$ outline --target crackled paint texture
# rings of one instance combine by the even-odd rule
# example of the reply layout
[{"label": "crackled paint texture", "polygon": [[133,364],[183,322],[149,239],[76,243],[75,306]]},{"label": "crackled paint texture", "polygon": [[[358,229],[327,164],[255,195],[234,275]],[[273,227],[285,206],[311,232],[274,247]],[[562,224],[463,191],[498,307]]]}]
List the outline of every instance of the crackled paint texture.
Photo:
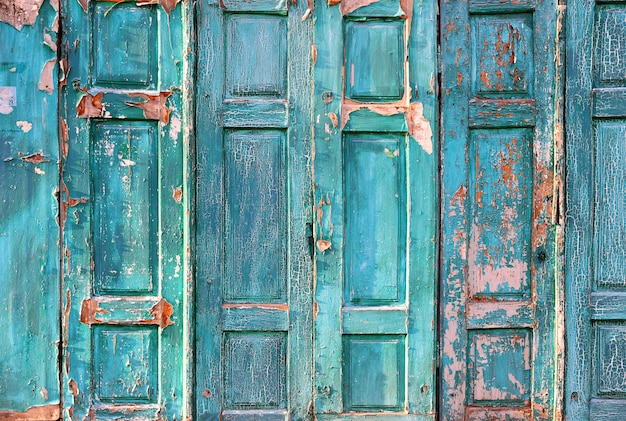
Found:
[{"label": "crackled paint texture", "polygon": [[625,4],[575,3],[567,15],[567,49],[572,51],[566,63],[571,76],[567,81],[568,98],[566,103],[567,139],[567,172],[566,281],[567,360],[577,363],[566,365],[565,414],[569,419],[613,420],[623,417],[626,369],[626,356],[624,352],[624,327],[626,303],[623,292],[626,285],[626,204],[625,200],[626,178],[624,170],[626,163],[626,84],[626,8]]},{"label": "crackled paint texture", "polygon": [[556,102],[559,84],[555,57],[557,42],[557,4],[552,1],[536,3],[526,1],[443,2],[441,10],[442,47],[442,202],[441,303],[442,366],[440,415],[442,420],[526,419],[551,419],[559,414],[555,403],[558,370],[556,325],[555,248],[557,222],[554,216],[555,182],[559,173],[555,168]]},{"label": "crackled paint texture", "polygon": [[[3,333],[4,345],[0,350],[0,419],[58,419],[60,412],[60,398],[58,357],[59,325],[59,229],[55,219],[58,213],[56,197],[58,182],[57,98],[56,81],[54,74],[56,53],[56,3],[20,0],[16,1],[0,1],[0,116],[0,287],[2,293],[0,299],[0,329]],[[41,85],[42,68],[45,74],[45,86]]]}]

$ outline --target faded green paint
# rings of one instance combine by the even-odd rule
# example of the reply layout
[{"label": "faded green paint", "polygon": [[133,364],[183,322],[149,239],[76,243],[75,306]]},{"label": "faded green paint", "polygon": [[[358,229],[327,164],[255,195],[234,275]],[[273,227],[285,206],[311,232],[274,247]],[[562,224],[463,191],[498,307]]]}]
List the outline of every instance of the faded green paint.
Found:
[{"label": "faded green paint", "polygon": [[183,130],[182,86],[184,34],[182,5],[172,10],[157,4],[137,5],[133,3],[85,2],[85,9],[78,1],[63,2],[65,38],[63,56],[68,63],[63,92],[62,116],[69,129],[62,143],[63,153],[61,187],[63,250],[63,384],[65,395],[64,418],[116,419],[128,416],[180,420],[184,412],[184,326],[187,315],[183,305],[187,288],[183,236],[183,203],[185,199],[183,146],[189,134]]},{"label": "faded green paint", "polygon": [[49,2],[25,2],[13,4],[11,9],[0,6],[0,257],[0,331],[4,337],[0,351],[0,418],[16,419],[22,416],[36,416],[40,419],[57,419],[59,412],[60,394],[58,366],[59,333],[59,231],[57,223],[58,165],[59,158],[57,128],[58,124],[56,79],[56,64],[57,12]]},{"label": "faded green paint", "polygon": [[307,2],[261,1],[208,1],[198,2],[196,106],[197,199],[196,268],[196,420],[262,419],[266,420],[309,419],[311,410],[312,282],[307,229],[311,220],[311,94],[312,72],[311,53],[312,19],[303,19],[307,12]]},{"label": "faded green paint", "polygon": [[626,331],[624,327],[626,302],[626,205],[624,193],[626,189],[626,65],[624,61],[626,40],[626,2],[612,3],[581,1],[569,6],[566,31],[568,48],[566,98],[567,143],[568,147],[567,160],[566,291],[567,350],[565,412],[568,419],[593,420],[617,420],[623,418],[626,407],[625,393]]},{"label": "faded green paint", "polygon": [[442,82],[442,148],[441,161],[442,203],[441,344],[441,404],[439,408],[442,420],[473,420],[496,419],[518,420],[559,418],[555,408],[557,389],[557,360],[555,263],[559,256],[555,254],[556,212],[558,202],[554,163],[556,138],[559,134],[555,127],[555,105],[559,103],[559,83],[556,76],[557,6],[555,1],[451,1],[442,3],[441,18]]},{"label": "faded green paint", "polygon": [[314,103],[314,173],[315,201],[314,205],[315,287],[314,395],[316,419],[435,419],[435,321],[437,197],[436,42],[436,2],[344,2],[338,5],[317,4],[314,12],[316,57]]}]

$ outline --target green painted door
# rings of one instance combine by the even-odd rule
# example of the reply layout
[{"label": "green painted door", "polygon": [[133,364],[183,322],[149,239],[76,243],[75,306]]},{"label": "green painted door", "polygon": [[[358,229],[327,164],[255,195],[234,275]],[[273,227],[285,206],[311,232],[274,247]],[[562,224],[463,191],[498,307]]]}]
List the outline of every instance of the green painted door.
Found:
[{"label": "green painted door", "polygon": [[197,420],[305,420],[311,410],[311,348],[312,334],[311,259],[309,249],[311,210],[310,184],[311,176],[311,48],[312,24],[306,2],[275,0],[202,0],[197,8],[196,149],[197,158],[196,229],[196,310],[195,387]]},{"label": "green painted door", "polygon": [[567,143],[567,166],[566,287],[567,352],[566,368],[565,412],[568,419],[585,420],[622,420],[626,410],[626,130],[626,2],[580,1],[568,5],[567,34],[568,49],[566,99]]},{"label": "green painted door", "polygon": [[557,62],[557,5],[555,1],[443,1],[441,13],[442,89],[442,167],[441,334],[442,357],[440,374],[441,420],[476,420],[499,419],[513,420],[552,419],[555,415],[557,376],[557,323],[555,279],[558,190],[555,181],[555,144],[560,136],[556,110],[560,99],[559,80],[556,76]]},{"label": "green painted door", "polygon": [[70,0],[64,3],[63,94],[61,126],[61,210],[59,214],[63,243],[63,359],[64,416],[68,419],[115,419],[135,417],[143,419],[182,419],[184,398],[183,353],[185,263],[186,257],[183,247],[183,153],[185,118],[182,107],[183,40],[181,7],[172,2],[114,2]]},{"label": "green painted door", "polygon": [[315,10],[315,35],[314,146],[312,155],[314,166],[314,247],[315,251],[314,334],[314,390],[316,418],[320,420],[353,419],[435,419],[436,307],[437,181],[436,2],[389,1],[381,2],[343,0],[317,4]]},{"label": "green painted door", "polygon": [[59,347],[60,330],[59,269],[59,233],[56,217],[58,210],[56,196],[58,181],[58,145],[57,126],[58,92],[56,88],[56,40],[58,28],[57,11],[47,2],[0,2],[0,315],[0,331],[3,339],[0,348],[0,420],[30,419],[57,420],[60,415]]}]

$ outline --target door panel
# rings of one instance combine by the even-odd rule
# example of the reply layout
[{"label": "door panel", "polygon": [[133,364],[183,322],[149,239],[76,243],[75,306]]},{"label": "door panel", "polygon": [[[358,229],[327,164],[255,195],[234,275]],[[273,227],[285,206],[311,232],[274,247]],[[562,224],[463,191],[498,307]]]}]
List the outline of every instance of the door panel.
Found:
[{"label": "door panel", "polygon": [[550,419],[554,416],[556,326],[555,321],[555,207],[558,203],[554,181],[555,104],[558,100],[555,57],[557,37],[557,7],[555,2],[514,1],[497,2],[452,1],[442,3],[441,18],[443,108],[442,113],[442,220],[441,333],[442,337],[441,386],[441,420],[528,419]]},{"label": "door panel", "polygon": [[181,91],[183,33],[181,22],[181,7],[172,10],[143,2],[70,2],[65,3],[67,40],[64,60],[63,125],[69,128],[62,139],[62,166],[63,248],[64,341],[63,372],[66,392],[65,416],[71,419],[115,419],[132,416],[144,419],[181,419],[183,412],[183,259],[183,151]]},{"label": "door panel", "polygon": [[56,70],[56,41],[58,26],[58,13],[49,3],[31,2],[2,2],[0,8],[0,122],[0,303],[2,342],[0,349],[0,419],[24,419],[57,420],[60,415],[60,386],[58,356],[60,303],[59,294],[59,231],[56,218],[59,211],[55,194],[58,186],[58,98]]},{"label": "door panel", "polygon": [[196,398],[197,420],[262,420],[308,419],[311,402],[311,343],[312,339],[311,262],[308,241],[311,216],[310,182],[311,58],[311,20],[306,18],[307,5],[303,2],[225,0],[198,3],[198,70],[196,90],[197,158],[197,199]]},{"label": "door panel", "polygon": [[314,388],[316,419],[434,419],[436,239],[437,176],[436,121],[436,3],[424,2],[414,8],[411,2],[381,2],[372,4],[344,1],[318,5],[315,10],[316,26],[314,186],[315,190],[315,305]]},{"label": "door panel", "polygon": [[624,379],[626,332],[625,327],[626,246],[624,240],[626,233],[626,215],[624,197],[626,182],[624,171],[626,162],[626,65],[624,61],[626,36],[626,4],[623,0],[609,3],[586,1],[573,4],[567,20],[568,47],[566,108],[568,156],[567,201],[568,216],[566,229],[567,359],[565,406],[568,419],[620,420],[626,408],[626,386]]}]

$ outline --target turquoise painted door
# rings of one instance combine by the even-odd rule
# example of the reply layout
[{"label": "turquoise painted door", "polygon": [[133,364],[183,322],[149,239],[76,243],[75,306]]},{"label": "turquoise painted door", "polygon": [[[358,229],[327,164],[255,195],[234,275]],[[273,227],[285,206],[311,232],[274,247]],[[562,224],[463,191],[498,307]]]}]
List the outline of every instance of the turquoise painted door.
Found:
[{"label": "turquoise painted door", "polygon": [[442,2],[441,17],[442,84],[442,132],[441,177],[442,182],[441,319],[441,404],[439,408],[442,420],[476,420],[499,419],[513,420],[548,419],[555,417],[555,394],[557,390],[557,323],[555,280],[558,190],[555,180],[555,155],[560,133],[555,111],[560,99],[559,80],[556,76],[558,58],[557,45],[557,1],[455,1]]},{"label": "turquoise painted door", "polygon": [[567,144],[567,183],[566,268],[567,335],[565,413],[568,419],[585,420],[622,420],[626,411],[626,201],[626,54],[626,2],[579,1],[568,6],[567,33],[568,48],[566,98]]},{"label": "turquoise painted door", "polygon": [[63,98],[61,126],[61,210],[59,214],[63,243],[63,359],[64,417],[68,419],[181,419],[184,414],[183,331],[185,323],[184,291],[186,254],[183,245],[183,152],[185,120],[182,105],[183,46],[182,7],[166,1],[111,2],[71,0],[63,3],[65,39],[61,69],[63,73]]},{"label": "turquoise painted door", "polygon": [[47,2],[0,2],[0,314],[0,331],[3,339],[0,348],[0,420],[30,419],[57,420],[60,415],[59,346],[60,331],[59,268],[59,232],[56,220],[58,209],[55,195],[58,183],[58,163],[57,118],[58,92],[56,88],[57,11]]},{"label": "turquoise painted door", "polygon": [[315,255],[314,352],[314,390],[316,418],[320,420],[353,419],[435,419],[436,304],[437,184],[436,2],[387,1],[381,2],[343,0],[317,4],[315,10],[315,40],[314,143],[313,156],[315,201],[313,230]]},{"label": "turquoise painted door", "polygon": [[196,150],[197,157],[196,234],[196,388],[196,420],[304,420],[311,411],[311,348],[312,334],[311,259],[309,249],[311,210],[310,184],[311,136],[311,48],[312,24],[306,2],[275,0],[202,0],[197,7]]}]

